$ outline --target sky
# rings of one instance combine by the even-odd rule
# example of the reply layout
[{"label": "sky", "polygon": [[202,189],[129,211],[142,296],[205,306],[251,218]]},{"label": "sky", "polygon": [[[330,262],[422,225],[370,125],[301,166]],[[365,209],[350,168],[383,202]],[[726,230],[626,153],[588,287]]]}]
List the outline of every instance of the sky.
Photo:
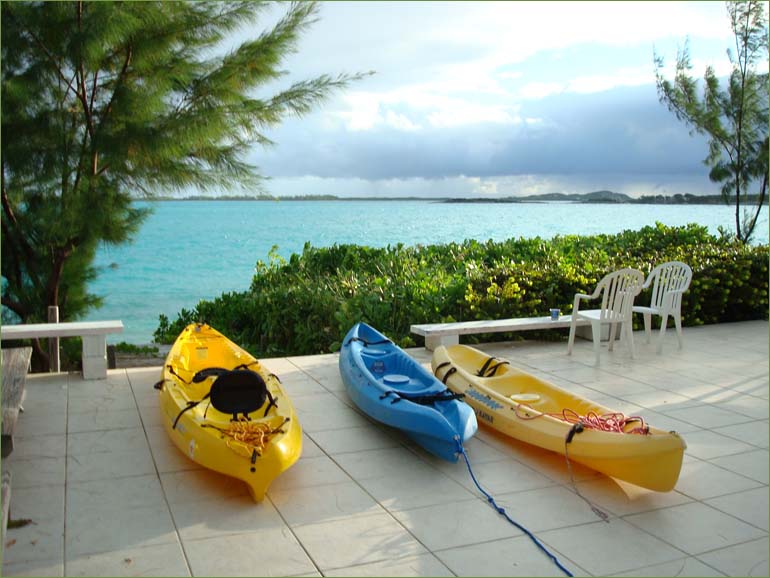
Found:
[{"label": "sky", "polygon": [[[723,2],[384,2],[322,2],[317,22],[303,35],[295,53],[284,59],[285,78],[267,90],[276,90],[290,82],[326,74],[376,72],[334,95],[314,112],[300,119],[292,118],[265,133],[277,144],[269,148],[255,147],[248,159],[267,177],[266,192],[275,195],[331,194],[341,196],[501,197],[554,192],[583,193],[605,189],[637,196],[648,194],[717,194],[720,188],[708,180],[706,137],[695,135],[659,101],[655,84],[654,53],[665,58],[665,75],[672,79],[677,53],[689,41],[694,76],[701,77],[709,65],[721,76],[730,72],[727,49],[735,44]],[[287,9],[279,4],[261,24],[266,27]],[[251,27],[241,35],[256,35],[261,29]]]}]

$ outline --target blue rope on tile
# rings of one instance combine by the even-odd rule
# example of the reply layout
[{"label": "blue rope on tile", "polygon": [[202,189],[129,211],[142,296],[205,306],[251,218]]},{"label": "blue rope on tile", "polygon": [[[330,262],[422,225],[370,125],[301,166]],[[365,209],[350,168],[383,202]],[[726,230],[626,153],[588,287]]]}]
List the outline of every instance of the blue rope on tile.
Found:
[{"label": "blue rope on tile", "polygon": [[469,472],[474,483],[478,489],[487,499],[487,500],[497,512],[503,516],[512,524],[521,530],[553,561],[556,566],[566,574],[566,576],[573,577],[573,574],[561,564],[557,557],[553,554],[527,529],[514,520],[507,514],[505,510],[496,503],[493,497],[482,488],[476,478],[471,467],[469,459],[461,442],[457,439],[458,452],[463,456]]}]

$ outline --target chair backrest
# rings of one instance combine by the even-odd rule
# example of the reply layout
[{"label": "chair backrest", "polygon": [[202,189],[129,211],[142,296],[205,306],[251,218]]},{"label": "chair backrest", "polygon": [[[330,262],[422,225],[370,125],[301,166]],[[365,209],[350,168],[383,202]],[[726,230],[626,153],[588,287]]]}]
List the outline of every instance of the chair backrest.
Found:
[{"label": "chair backrest", "polygon": [[[687,264],[677,261],[670,261],[657,266],[651,271],[647,279],[647,285],[652,281],[652,292],[650,306],[654,308],[660,308],[663,306],[666,294],[672,291],[678,291],[683,292],[689,287],[692,277],[692,270]],[[676,301],[672,306],[675,306],[681,303],[681,294],[678,294]]]},{"label": "chair backrest", "polygon": [[602,291],[602,301],[600,319],[605,320],[623,321],[631,319],[633,300],[639,293],[644,280],[644,275],[640,271],[629,268],[624,268],[606,275],[598,284],[596,291]]}]

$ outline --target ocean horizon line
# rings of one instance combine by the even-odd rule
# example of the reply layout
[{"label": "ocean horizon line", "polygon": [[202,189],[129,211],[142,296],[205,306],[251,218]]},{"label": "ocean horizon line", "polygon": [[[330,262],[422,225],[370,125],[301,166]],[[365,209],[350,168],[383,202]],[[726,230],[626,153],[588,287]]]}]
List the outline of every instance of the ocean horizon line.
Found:
[{"label": "ocean horizon line", "polygon": [[[440,203],[532,203],[615,204],[707,205],[731,205],[722,195],[708,194],[698,195],[689,193],[669,195],[643,195],[636,197],[607,190],[600,190],[587,193],[553,193],[513,196],[436,197],[428,196],[342,196],[326,194],[290,195],[190,195],[182,197],[164,195],[136,198],[135,201],[160,202],[172,202],[179,201],[190,202],[211,201],[288,202],[310,201],[331,202],[387,202],[410,201]],[[759,195],[749,195],[747,201],[757,203]],[[769,197],[764,197],[763,205],[768,205]]]}]

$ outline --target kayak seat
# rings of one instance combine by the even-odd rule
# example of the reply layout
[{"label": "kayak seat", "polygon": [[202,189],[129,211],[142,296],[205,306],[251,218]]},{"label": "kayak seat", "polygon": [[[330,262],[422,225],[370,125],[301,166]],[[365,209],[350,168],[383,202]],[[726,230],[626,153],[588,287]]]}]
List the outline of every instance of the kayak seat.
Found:
[{"label": "kayak seat", "polygon": [[409,376],[398,374],[389,374],[383,376],[383,381],[385,384],[397,386],[400,385],[406,385],[410,380]]},{"label": "kayak seat", "polygon": [[541,398],[540,394],[530,393],[517,393],[509,396],[509,399],[516,403],[528,403],[526,404],[534,403],[540,400]]},{"label": "kayak seat", "polygon": [[275,402],[262,377],[258,373],[245,369],[225,372],[218,376],[211,387],[210,396],[211,406],[223,413],[232,414],[233,420],[237,420],[240,412],[244,417],[263,406],[269,397],[270,404],[266,410],[265,414]]}]

